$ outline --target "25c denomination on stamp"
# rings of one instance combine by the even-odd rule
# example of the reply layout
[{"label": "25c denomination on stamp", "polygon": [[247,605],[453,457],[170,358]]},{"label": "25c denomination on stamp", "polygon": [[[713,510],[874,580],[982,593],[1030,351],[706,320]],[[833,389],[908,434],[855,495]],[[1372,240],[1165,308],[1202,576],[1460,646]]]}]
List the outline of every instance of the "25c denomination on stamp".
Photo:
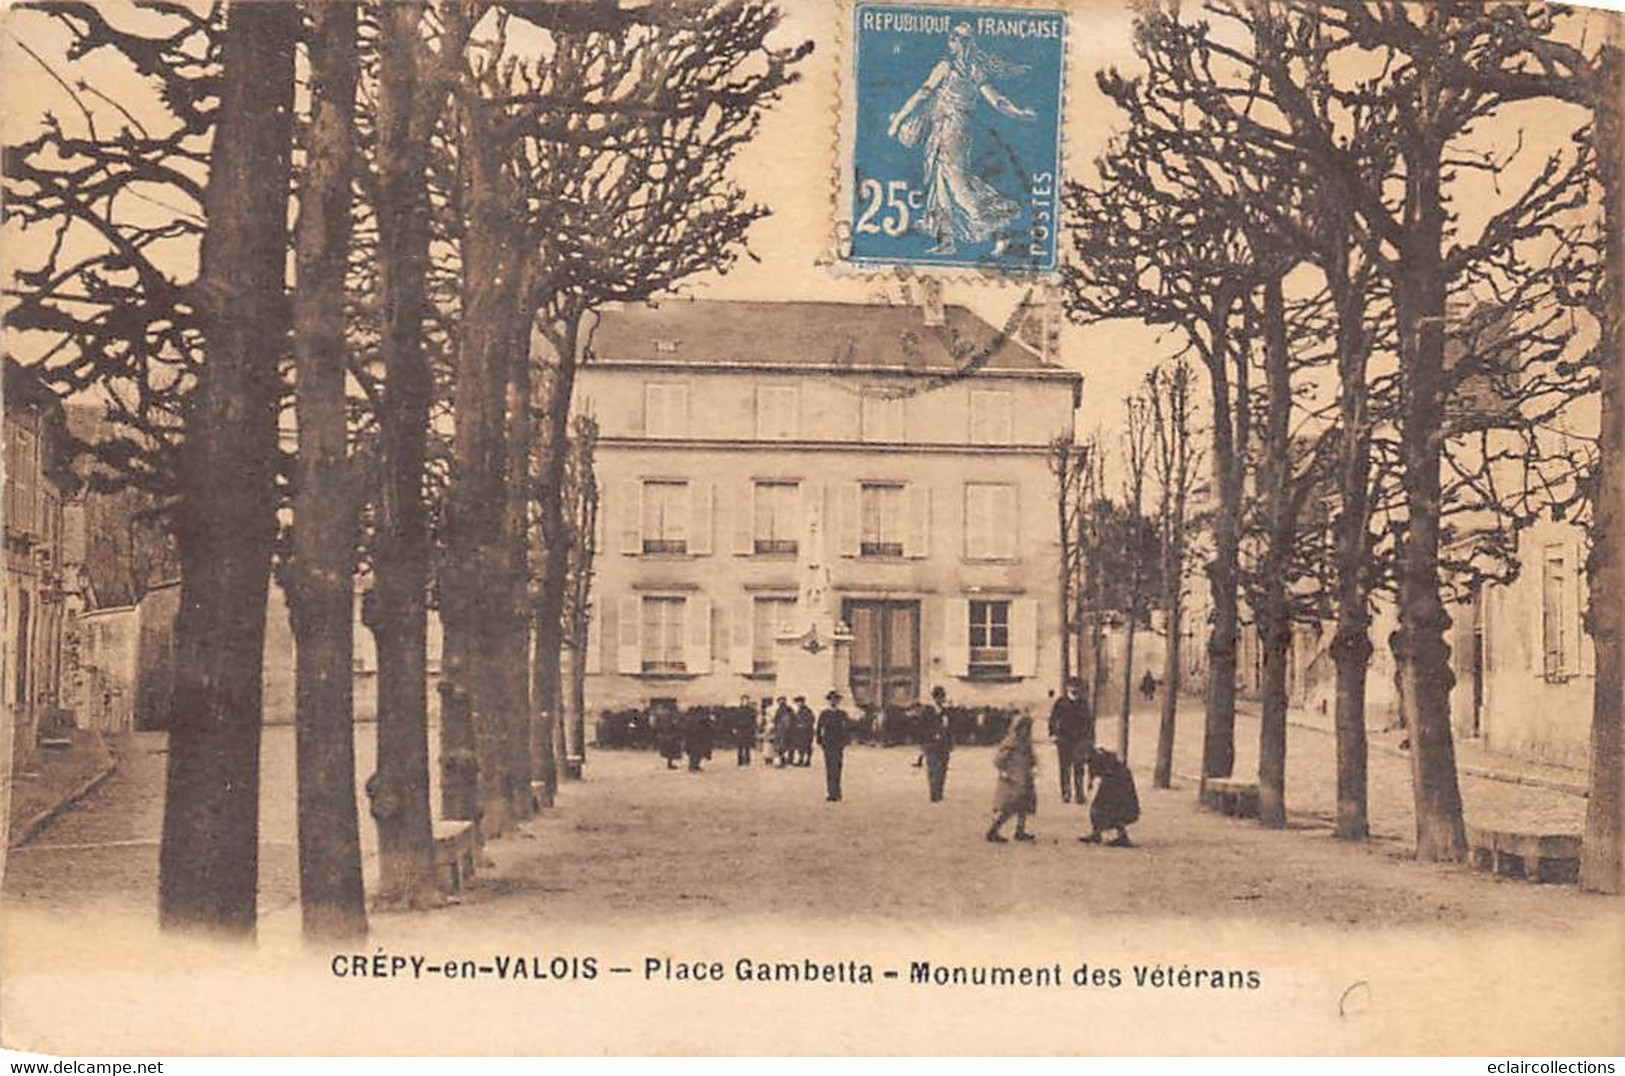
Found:
[{"label": "25c denomination on stamp", "polygon": [[852,265],[962,267],[1031,274],[1049,273],[1057,266],[1056,217],[1060,179],[1066,13],[1050,10],[861,2],[855,5],[842,167],[844,211],[850,214],[844,256]]}]

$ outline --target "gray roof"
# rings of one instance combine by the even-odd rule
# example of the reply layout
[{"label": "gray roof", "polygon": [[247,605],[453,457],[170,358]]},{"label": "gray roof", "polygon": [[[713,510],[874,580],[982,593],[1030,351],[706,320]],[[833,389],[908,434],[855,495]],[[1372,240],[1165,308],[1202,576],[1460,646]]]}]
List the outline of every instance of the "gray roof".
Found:
[{"label": "gray roof", "polygon": [[1044,373],[1075,377],[1012,335],[1000,331],[963,306],[945,306],[942,326],[928,326],[919,306],[816,302],[680,300],[605,310],[590,339],[592,361],[616,364],[709,365],[882,368],[946,374],[975,367],[991,371]]}]

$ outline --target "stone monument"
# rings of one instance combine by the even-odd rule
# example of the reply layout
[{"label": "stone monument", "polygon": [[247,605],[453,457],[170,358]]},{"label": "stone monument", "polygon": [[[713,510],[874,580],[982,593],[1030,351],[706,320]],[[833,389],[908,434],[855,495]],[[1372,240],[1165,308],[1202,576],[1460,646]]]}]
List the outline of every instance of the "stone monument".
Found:
[{"label": "stone monument", "polygon": [[833,601],[827,539],[820,498],[810,498],[804,535],[800,544],[798,601],[792,618],[783,625],[775,641],[776,693],[790,697],[803,694],[816,710],[832,688],[848,696],[851,632],[839,622],[831,607]]}]

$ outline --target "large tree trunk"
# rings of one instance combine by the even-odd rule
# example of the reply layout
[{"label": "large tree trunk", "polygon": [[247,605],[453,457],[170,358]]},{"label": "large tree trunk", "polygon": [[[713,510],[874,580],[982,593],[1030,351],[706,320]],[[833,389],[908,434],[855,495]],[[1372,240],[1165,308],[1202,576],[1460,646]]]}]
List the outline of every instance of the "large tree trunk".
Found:
[{"label": "large tree trunk", "polygon": [[1606,255],[1602,338],[1599,342],[1601,393],[1600,435],[1592,539],[1588,566],[1590,632],[1596,649],[1588,807],[1581,859],[1580,885],[1587,890],[1617,894],[1625,891],[1625,713],[1622,704],[1621,610],[1625,597],[1620,546],[1625,515],[1620,489],[1625,480],[1625,420],[1621,413],[1621,367],[1625,360],[1625,333],[1621,329],[1621,305],[1625,300],[1625,214],[1622,210],[1625,135],[1620,116],[1623,70],[1619,16],[1615,16],[1609,41],[1602,51],[1598,68],[1599,87],[1596,120],[1600,172],[1605,201]]},{"label": "large tree trunk", "polygon": [[427,193],[422,183],[429,141],[441,97],[426,90],[418,57],[422,4],[397,2],[379,12],[380,63],[376,158],[378,177],[378,286],[386,377],[379,417],[379,483],[372,565],[376,583],[364,604],[364,616],[376,642],[378,661],[377,771],[368,784],[371,812],[378,828],[380,878],[376,902],[385,906],[419,907],[437,902],[430,797],[427,683],[427,599],[430,565],[429,521],[423,494],[426,441],[432,395],[432,375],[421,337],[430,239]]},{"label": "large tree trunk", "polygon": [[197,290],[208,354],[186,422],[176,539],[182,566],[181,602],[176,624],[176,685],[170,717],[159,893],[160,922],[167,927],[193,927],[251,936],[256,923],[259,776],[264,628],[275,519],[277,365],[288,344],[288,313],[285,280],[295,45],[299,30],[299,11],[291,4],[241,4],[229,8],[222,57],[221,98],[205,201],[207,221]]},{"label": "large tree trunk", "polygon": [[1291,406],[1290,362],[1281,278],[1275,277],[1265,282],[1263,309],[1267,405],[1261,468],[1263,513],[1267,529],[1266,546],[1261,565],[1259,623],[1263,652],[1259,757],[1260,822],[1267,827],[1280,828],[1286,825],[1285,770],[1287,746],[1287,665],[1291,636],[1287,589],[1287,574],[1292,553],[1293,523],[1290,501],[1292,472],[1290,426]]},{"label": "large tree trunk", "polygon": [[345,278],[349,248],[356,68],[356,7],[345,0],[314,5],[309,43],[312,120],[296,235],[297,287],[294,304],[298,461],[294,511],[291,610],[296,647],[297,804],[300,895],[304,935],[315,940],[364,937],[366,920],[356,796],[352,677],[356,514],[354,480],[347,457]]},{"label": "large tree trunk", "polygon": [[[537,639],[535,678],[537,705],[562,727],[563,682],[560,656],[564,633],[563,613],[569,571],[571,532],[563,501],[565,471],[569,449],[569,416],[575,376],[579,321],[570,317],[551,341],[555,351],[555,366],[549,386],[544,423],[545,433],[537,479],[536,497],[539,510],[544,557],[535,616]],[[568,743],[562,735],[555,738],[568,752]]]},{"label": "large tree trunk", "polygon": [[1373,650],[1369,635],[1369,564],[1372,552],[1368,536],[1370,445],[1367,373],[1369,346],[1364,324],[1364,304],[1350,278],[1347,225],[1333,241],[1333,263],[1328,272],[1337,304],[1337,340],[1339,375],[1338,513],[1334,522],[1336,629],[1331,649],[1335,670],[1336,837],[1361,841],[1369,836],[1367,793],[1366,678]]},{"label": "large tree trunk", "polygon": [[[1406,172],[1405,235],[1394,295],[1400,335],[1404,401],[1401,422],[1401,450],[1408,525],[1400,552],[1399,628],[1392,643],[1398,660],[1399,701],[1410,733],[1418,858],[1427,861],[1460,861],[1467,851],[1449,711],[1453,675],[1446,633],[1450,623],[1440,595],[1439,552],[1441,533],[1441,449],[1444,432],[1446,277],[1442,248],[1446,211],[1441,194],[1441,144],[1423,132],[1410,135],[1405,148]],[[1424,97],[1438,91],[1425,87]]]},{"label": "large tree trunk", "polygon": [[501,615],[502,627],[493,655],[502,698],[503,736],[503,788],[509,811],[518,819],[533,815],[536,802],[532,794],[532,709],[528,668],[530,645],[526,595],[529,576],[529,519],[530,507],[529,460],[534,430],[531,395],[531,363],[528,334],[516,332],[511,343],[507,409],[508,413],[506,505],[502,533],[505,582],[501,589],[502,606],[490,612]]},{"label": "large tree trunk", "polygon": [[1166,789],[1171,787],[1174,742],[1177,722],[1178,696],[1181,685],[1181,656],[1182,602],[1178,592],[1181,566],[1178,557],[1165,558],[1165,572],[1171,570],[1171,576],[1175,581],[1168,586],[1175,592],[1164,601],[1166,628],[1167,632],[1163,668],[1163,689],[1153,781],[1153,787]]},{"label": "large tree trunk", "polygon": [[1217,496],[1213,524],[1214,551],[1208,570],[1212,606],[1210,631],[1207,644],[1208,662],[1202,777],[1229,777],[1234,769],[1235,701],[1239,623],[1238,600],[1238,517],[1240,509],[1240,472],[1232,423],[1228,369],[1228,347],[1221,322],[1216,318],[1213,349],[1207,360],[1212,403],[1213,473]]},{"label": "large tree trunk", "polygon": [[442,694],[442,812],[447,818],[478,820],[483,838],[495,837],[507,824],[501,777],[504,718],[496,657],[506,622],[499,610],[511,596],[500,592],[506,576],[504,558],[506,381],[521,271],[513,203],[507,196],[496,135],[484,102],[468,101],[458,105],[462,131],[458,180],[465,222],[462,246],[464,277],[456,372],[454,460],[446,507],[446,557],[439,576],[445,635]]}]

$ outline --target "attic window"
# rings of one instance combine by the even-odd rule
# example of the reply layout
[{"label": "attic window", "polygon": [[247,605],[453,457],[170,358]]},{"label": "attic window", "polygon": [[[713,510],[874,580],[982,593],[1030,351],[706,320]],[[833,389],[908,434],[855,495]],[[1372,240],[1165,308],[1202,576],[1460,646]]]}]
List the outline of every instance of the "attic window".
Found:
[{"label": "attic window", "polygon": [[678,349],[680,341],[673,339],[654,339],[654,346],[657,353],[668,354],[675,353]]}]

